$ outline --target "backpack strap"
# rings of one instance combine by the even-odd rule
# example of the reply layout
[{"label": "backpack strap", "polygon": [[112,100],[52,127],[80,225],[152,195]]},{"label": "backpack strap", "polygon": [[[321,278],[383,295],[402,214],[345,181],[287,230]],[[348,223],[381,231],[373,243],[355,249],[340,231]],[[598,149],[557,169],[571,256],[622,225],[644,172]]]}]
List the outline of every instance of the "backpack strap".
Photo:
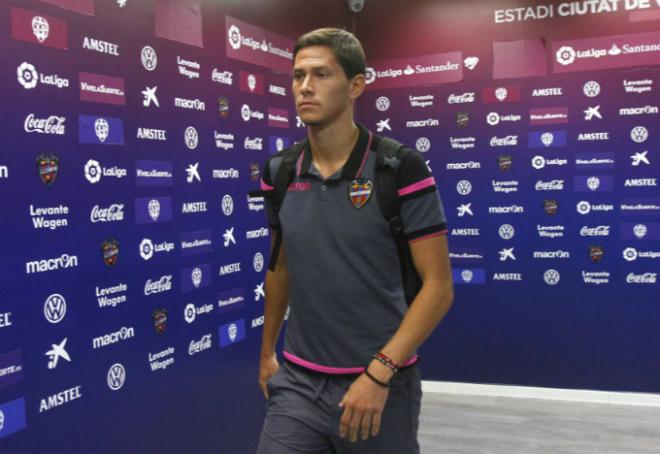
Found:
[{"label": "backpack strap", "polygon": [[[275,175],[273,182],[273,189],[268,196],[275,215],[279,217],[279,212],[283,202],[289,186],[295,177],[295,164],[307,143],[306,139],[294,144],[290,147],[282,152],[281,157],[276,155],[268,162],[270,175]],[[280,227],[275,232],[275,240],[271,254],[268,269],[274,272],[282,241],[282,233]]]},{"label": "backpack strap", "polygon": [[376,192],[379,206],[385,219],[389,224],[396,246],[400,261],[402,280],[406,301],[410,305],[421,287],[421,280],[414,266],[409,245],[405,237],[403,220],[401,216],[401,201],[399,197],[396,181],[400,163],[410,151],[399,142],[386,137],[381,137],[377,149],[375,180]]}]

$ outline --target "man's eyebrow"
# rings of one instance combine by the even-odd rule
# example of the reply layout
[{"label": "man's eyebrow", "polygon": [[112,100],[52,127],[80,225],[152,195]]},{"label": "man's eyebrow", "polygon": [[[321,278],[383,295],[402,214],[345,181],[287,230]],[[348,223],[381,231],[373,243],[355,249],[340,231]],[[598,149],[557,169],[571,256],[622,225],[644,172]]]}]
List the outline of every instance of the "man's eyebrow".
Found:
[{"label": "man's eyebrow", "polygon": [[[313,71],[323,70],[327,70],[331,68],[330,67],[329,65],[316,65],[318,66],[313,66],[310,68],[309,69]],[[293,71],[294,73],[297,72],[305,71],[305,69],[301,67],[294,67]]]}]

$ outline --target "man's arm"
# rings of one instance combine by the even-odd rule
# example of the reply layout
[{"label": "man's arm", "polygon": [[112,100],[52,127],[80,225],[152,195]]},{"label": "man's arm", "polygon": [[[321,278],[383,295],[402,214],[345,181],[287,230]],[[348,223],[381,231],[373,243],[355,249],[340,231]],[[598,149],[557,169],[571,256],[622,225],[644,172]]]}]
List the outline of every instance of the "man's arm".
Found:
[{"label": "man's arm", "polygon": [[[453,288],[446,236],[442,235],[411,242],[410,247],[414,264],[423,284],[421,289],[412,303],[394,336],[380,351],[399,364],[405,362],[433,331],[448,311],[453,302]],[[379,433],[382,412],[388,396],[388,389],[380,386],[363,374],[351,386],[340,404],[345,410],[340,422],[340,435],[344,438],[347,434],[352,441],[357,440],[359,430],[362,440]],[[388,367],[377,361],[372,361],[368,367],[368,371],[381,382],[388,383],[394,374]]]},{"label": "man's arm", "polygon": [[[274,271],[268,270],[266,274],[265,287],[264,320],[259,370],[259,385],[266,398],[269,398],[266,383],[279,367],[275,351],[276,344],[282,327],[283,321],[288,305],[288,273],[285,249],[283,241],[281,241]],[[271,250],[273,250],[276,235],[281,235],[281,231],[277,232],[271,231]]]}]

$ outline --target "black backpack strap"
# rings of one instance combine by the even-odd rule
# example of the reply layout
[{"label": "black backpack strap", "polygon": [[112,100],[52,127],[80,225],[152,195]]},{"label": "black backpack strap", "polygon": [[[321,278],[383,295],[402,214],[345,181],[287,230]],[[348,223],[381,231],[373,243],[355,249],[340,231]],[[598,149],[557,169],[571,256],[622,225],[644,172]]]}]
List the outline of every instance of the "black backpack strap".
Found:
[{"label": "black backpack strap", "polygon": [[[276,155],[268,162],[270,175],[275,175],[273,182],[273,190],[266,195],[269,199],[275,215],[279,217],[279,212],[288,189],[295,176],[295,164],[308,141],[304,140],[294,144],[290,147],[282,152],[281,157]],[[281,227],[275,231],[275,239],[270,258],[268,269],[274,272],[282,241]]]},{"label": "black backpack strap", "polygon": [[389,224],[398,252],[406,302],[410,305],[421,287],[421,280],[414,266],[408,242],[405,237],[403,220],[401,216],[401,201],[399,197],[396,180],[400,163],[410,151],[400,143],[390,138],[381,137],[376,151],[377,155],[375,178],[376,192],[379,206],[385,219]]}]

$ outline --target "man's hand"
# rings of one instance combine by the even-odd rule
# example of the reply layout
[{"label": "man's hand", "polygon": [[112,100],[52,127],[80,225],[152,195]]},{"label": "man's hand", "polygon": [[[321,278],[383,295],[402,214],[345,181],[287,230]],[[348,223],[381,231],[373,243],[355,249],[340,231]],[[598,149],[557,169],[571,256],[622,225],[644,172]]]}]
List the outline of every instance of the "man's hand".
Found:
[{"label": "man's hand", "polygon": [[[364,374],[351,385],[338,406],[345,409],[340,421],[339,435],[344,438],[348,435],[351,442],[357,441],[359,431],[362,440],[366,440],[370,435],[375,437],[379,433],[382,415],[389,393],[389,389],[378,384]],[[387,383],[392,378],[393,372],[380,363],[372,362],[369,366],[369,372],[380,381]]]},{"label": "man's hand", "polygon": [[267,388],[267,382],[278,370],[280,366],[277,360],[276,354],[272,353],[274,354],[266,356],[261,356],[260,360],[259,373],[259,385],[266,399],[269,399],[269,396]]}]

